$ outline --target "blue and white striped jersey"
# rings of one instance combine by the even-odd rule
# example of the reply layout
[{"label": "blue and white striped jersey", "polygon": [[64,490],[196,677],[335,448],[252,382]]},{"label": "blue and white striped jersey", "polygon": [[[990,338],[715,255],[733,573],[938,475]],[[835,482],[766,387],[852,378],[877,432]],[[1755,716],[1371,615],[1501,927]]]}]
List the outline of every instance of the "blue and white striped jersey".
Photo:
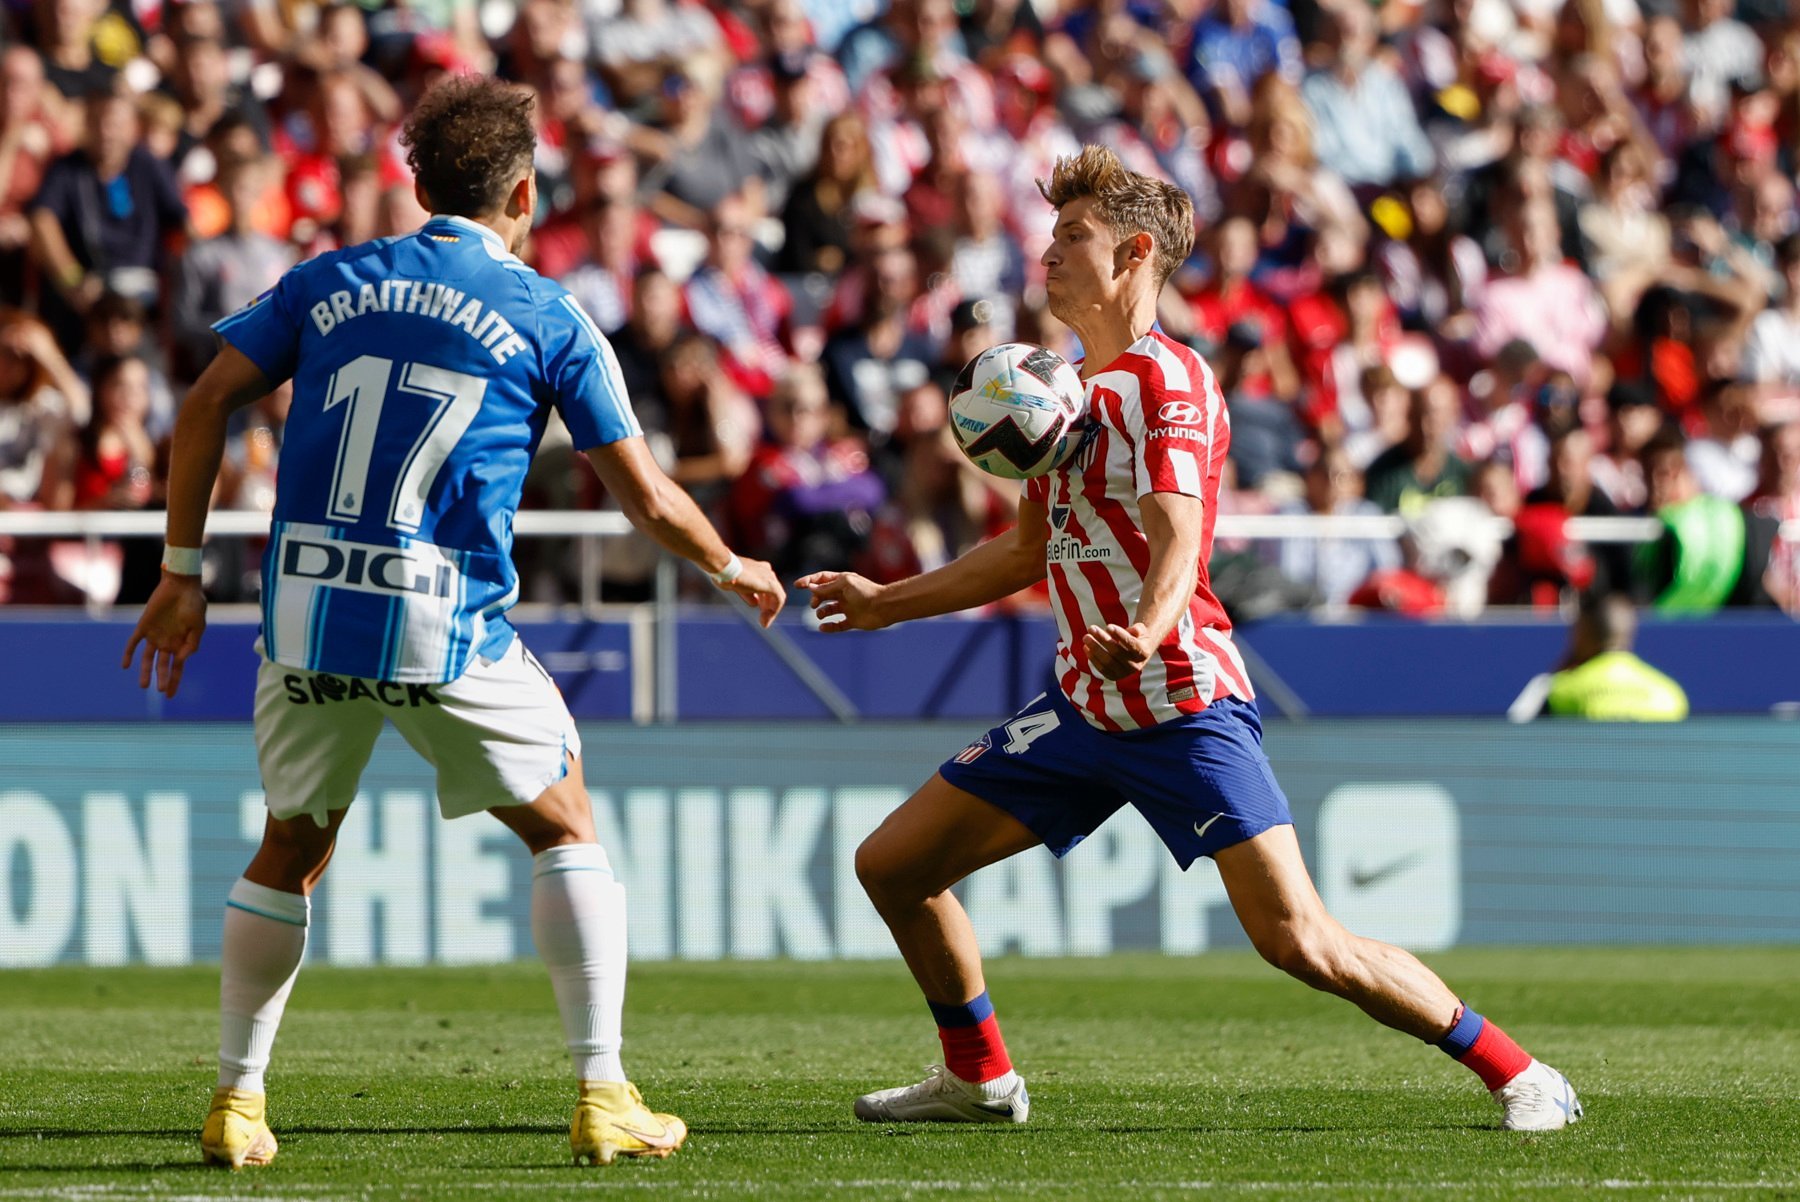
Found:
[{"label": "blue and white striped jersey", "polygon": [[294,267],[272,291],[215,327],[273,381],[294,379],[294,397],[284,433],[270,541],[263,562],[263,648],[274,662],[317,671],[406,682],[446,682],[461,676],[475,654],[498,657],[514,636],[504,613],[517,599],[518,583],[511,557],[512,527],[528,466],[554,406],[582,451],[640,434],[612,349],[568,293],[509,254],[497,233],[462,217],[434,216],[417,234],[369,242]]}]

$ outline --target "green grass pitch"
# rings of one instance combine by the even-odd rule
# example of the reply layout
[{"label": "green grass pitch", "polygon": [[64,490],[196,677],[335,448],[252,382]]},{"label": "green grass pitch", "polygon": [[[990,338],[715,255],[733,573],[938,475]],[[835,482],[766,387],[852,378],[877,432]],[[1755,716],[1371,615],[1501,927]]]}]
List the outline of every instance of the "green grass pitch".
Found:
[{"label": "green grass pitch", "polygon": [[653,1104],[684,1115],[694,1135],[674,1159],[581,1170],[570,1165],[565,1134],[572,1097],[547,978],[534,963],[490,969],[306,970],[289,1007],[271,1077],[271,1118],[283,1147],[274,1165],[233,1175],[199,1167],[196,1138],[214,1074],[216,969],[0,971],[0,1199],[512,1200],[584,1196],[711,1199],[1604,1198],[1800,1198],[1800,949],[1464,950],[1430,958],[1450,982],[1578,1085],[1589,1117],[1567,1133],[1521,1137],[1493,1129],[1498,1113],[1472,1076],[1442,1056],[1280,976],[1244,953],[1067,961],[994,960],[989,979],[1012,1050],[1034,1094],[1027,1127],[885,1127],[855,1123],[848,1104],[858,1091],[909,1081],[938,1051],[927,1013],[899,964],[646,964],[635,967],[627,1002],[627,1064]]}]

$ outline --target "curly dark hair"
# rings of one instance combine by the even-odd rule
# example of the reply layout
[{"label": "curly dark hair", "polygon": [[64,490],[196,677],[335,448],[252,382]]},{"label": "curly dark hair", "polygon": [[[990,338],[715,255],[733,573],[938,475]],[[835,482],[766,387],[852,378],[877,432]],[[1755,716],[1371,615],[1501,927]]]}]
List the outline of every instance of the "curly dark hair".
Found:
[{"label": "curly dark hair", "polygon": [[530,170],[536,152],[532,96],[523,89],[489,76],[468,75],[445,79],[424,95],[406,120],[402,135],[409,165],[438,212],[470,218],[492,213],[502,206],[521,172]]}]

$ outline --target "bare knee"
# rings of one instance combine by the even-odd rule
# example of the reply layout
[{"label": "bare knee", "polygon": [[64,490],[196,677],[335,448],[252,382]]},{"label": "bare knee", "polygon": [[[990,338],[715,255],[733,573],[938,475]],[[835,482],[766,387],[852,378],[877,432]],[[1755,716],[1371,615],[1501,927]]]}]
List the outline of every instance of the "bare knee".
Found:
[{"label": "bare knee", "polygon": [[894,909],[917,905],[937,891],[928,887],[900,854],[885,842],[878,831],[864,840],[855,853],[855,868],[858,879],[877,911],[885,914]]},{"label": "bare knee", "polygon": [[549,788],[530,804],[491,808],[489,812],[522,839],[533,856],[557,846],[597,842],[590,799],[578,772],[572,768],[570,775]]},{"label": "bare knee", "polygon": [[1253,938],[1257,950],[1269,963],[1313,988],[1329,993],[1341,993],[1350,978],[1351,949],[1347,932],[1335,922],[1281,922]]},{"label": "bare knee", "polygon": [[311,818],[303,816],[292,820],[268,819],[262,843],[243,876],[251,882],[283,892],[309,895],[322,876],[334,848],[337,828],[343,818],[343,810],[332,814],[327,825],[321,828]]}]

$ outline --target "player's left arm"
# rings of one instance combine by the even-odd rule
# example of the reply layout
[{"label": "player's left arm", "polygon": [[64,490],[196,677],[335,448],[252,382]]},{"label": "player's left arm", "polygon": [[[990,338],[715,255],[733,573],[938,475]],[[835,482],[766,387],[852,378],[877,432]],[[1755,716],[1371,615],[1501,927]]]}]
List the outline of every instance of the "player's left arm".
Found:
[{"label": "player's left arm", "polygon": [[[197,549],[202,544],[206,515],[223,456],[230,413],[266,395],[274,385],[255,362],[227,343],[190,391],[180,409],[172,441],[167,502],[167,545]],[[129,670],[141,642],[146,647],[139,674],[140,687],[148,688],[155,677],[159,691],[172,698],[179,687],[185,662],[198,648],[205,626],[206,602],[199,575],[179,574],[165,569],[128,642],[121,666]]]},{"label": "player's left arm", "polygon": [[1150,561],[1133,624],[1127,628],[1116,624],[1089,626],[1084,639],[1090,662],[1108,679],[1121,679],[1143,670],[1194,597],[1203,528],[1203,503],[1199,498],[1176,492],[1150,492],[1139,498],[1141,516],[1150,551]]}]

